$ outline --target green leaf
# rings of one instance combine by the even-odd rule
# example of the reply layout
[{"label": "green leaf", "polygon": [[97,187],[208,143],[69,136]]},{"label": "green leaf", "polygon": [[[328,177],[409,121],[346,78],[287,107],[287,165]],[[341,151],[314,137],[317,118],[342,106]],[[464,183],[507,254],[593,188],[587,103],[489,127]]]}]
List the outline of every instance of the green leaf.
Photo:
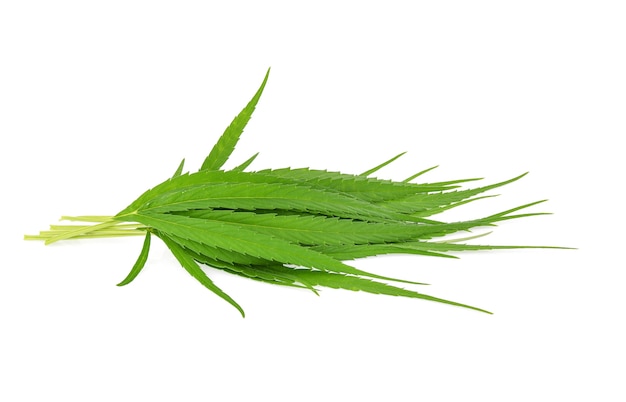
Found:
[{"label": "green leaf", "polygon": [[452,206],[456,203],[490,190],[512,183],[524,177],[527,173],[523,174],[508,180],[493,184],[472,189],[432,193],[422,193],[410,195],[406,197],[377,203],[398,212],[413,214],[419,213],[419,216],[429,216],[435,213],[438,213]]},{"label": "green leaf", "polygon": [[[204,255],[199,254],[187,249],[196,261],[227,272],[236,275],[266,283],[271,284],[302,288],[310,290],[317,294],[317,290],[309,284],[305,282],[299,281],[297,277],[291,273],[292,269],[280,270],[276,269],[282,266],[270,262],[266,265],[249,265],[227,262],[210,258]],[[303,283],[301,285],[295,282]]]},{"label": "green leaf", "polygon": [[266,170],[255,172],[227,171],[202,171],[191,174],[183,174],[166,180],[151,189],[146,191],[127,207],[115,216],[119,216],[136,211],[142,206],[154,199],[167,193],[183,193],[193,188],[200,188],[204,185],[213,184],[228,184],[243,183],[296,185],[326,193],[335,193],[341,196],[359,200],[367,204],[360,204],[367,209],[381,209],[372,202],[402,199],[415,194],[449,190],[459,187],[454,184],[475,179],[458,180],[444,183],[424,184],[404,183],[368,178],[361,176],[307,169],[288,169]]},{"label": "green leaf", "polygon": [[426,193],[456,189],[458,184],[479,179],[467,179],[436,183],[429,183],[423,184],[398,182],[336,172],[331,172],[324,170],[316,170],[305,168],[284,168],[282,169],[268,169],[255,172],[256,175],[264,175],[278,179],[295,181],[318,188],[322,188],[326,191],[334,191],[344,193],[369,202],[378,202],[403,198],[418,193]]},{"label": "green leaf", "polygon": [[354,244],[332,245],[322,245],[310,247],[311,249],[340,260],[352,260],[362,258],[388,254],[409,254],[450,258],[457,258],[457,257],[439,252],[429,251],[425,249],[402,247],[405,243],[378,244]]},{"label": "green leaf", "polygon": [[[193,240],[185,236],[179,236],[172,233],[168,233],[168,237],[175,241],[185,249],[193,253],[195,259],[212,266],[216,266],[211,261],[215,262],[219,261],[228,264],[251,266],[254,265],[263,265],[274,262],[263,258],[241,253],[233,250],[215,246],[202,241]],[[195,258],[195,256],[202,256],[202,259]]]},{"label": "green leaf", "polygon": [[297,275],[310,284],[339,289],[345,289],[355,291],[362,291],[375,294],[380,294],[422,299],[466,308],[490,314],[493,314],[486,310],[468,305],[447,300],[405,289],[364,278],[347,275],[315,271],[309,271],[301,270]]},{"label": "green leaf", "polygon": [[399,154],[386,161],[379,165],[360,174],[360,176],[369,176],[384,167],[388,165],[397,159],[407,153],[403,152]]},{"label": "green leaf", "polygon": [[172,177],[173,178],[175,178],[181,175],[184,167],[185,159],[182,159],[182,160],[179,165],[177,169]]},{"label": "green leaf", "polygon": [[362,244],[400,242],[418,239],[423,233],[423,226],[412,222],[369,222],[318,215],[281,215],[277,213],[266,213],[225,210],[193,210],[181,212],[181,215],[213,221],[234,223],[240,226],[262,233],[287,240],[293,243],[305,245]]},{"label": "green leaf", "polygon": [[438,167],[438,165],[432,167],[421,171],[403,180],[404,183],[406,183],[410,182],[416,178]]},{"label": "green leaf", "polygon": [[241,313],[242,317],[245,317],[245,313],[239,304],[233,300],[230,296],[217,287],[201,268],[198,265],[190,255],[186,253],[182,247],[163,233],[157,231],[157,236],[162,239],[169,249],[186,271],[190,274],[208,289],[232,305]]},{"label": "green leaf", "polygon": [[128,284],[134,280],[139,273],[143,268],[147,260],[149,252],[150,247],[151,237],[150,231],[146,231],[144,242],[140,253],[134,265],[131,270],[127,276],[124,280],[117,284],[117,286],[123,286]]},{"label": "green leaf", "polygon": [[236,172],[241,172],[245,170],[256,158],[259,154],[258,152],[241,164],[230,170]]},{"label": "green leaf", "polygon": [[225,182],[200,186],[195,186],[182,191],[172,191],[158,196],[136,209],[140,212],[153,213],[161,213],[194,209],[240,209],[245,210],[268,209],[285,209],[296,211],[319,213],[331,216],[375,221],[394,220],[406,220],[419,221],[419,218],[399,214],[384,207],[371,204],[346,194],[335,192],[327,192],[319,189],[297,184],[261,183],[234,183]]},{"label": "green leaf", "polygon": [[[308,248],[302,247],[284,240],[243,228],[233,224],[227,225],[213,221],[166,214],[136,214],[135,218],[137,222],[153,227],[161,233],[175,236],[242,254],[280,263],[327,271],[366,276],[379,279],[410,283],[414,282],[388,277],[366,272],[345,264],[338,260]],[[201,254],[203,250],[193,250]]]},{"label": "green leaf", "polygon": [[212,149],[210,153],[205,159],[200,170],[216,170],[220,169],[230,156],[234,150],[237,143],[244,129],[251,117],[263,91],[270,73],[270,69],[268,69],[264,79],[260,87],[247,105],[233,120],[224,132]]}]

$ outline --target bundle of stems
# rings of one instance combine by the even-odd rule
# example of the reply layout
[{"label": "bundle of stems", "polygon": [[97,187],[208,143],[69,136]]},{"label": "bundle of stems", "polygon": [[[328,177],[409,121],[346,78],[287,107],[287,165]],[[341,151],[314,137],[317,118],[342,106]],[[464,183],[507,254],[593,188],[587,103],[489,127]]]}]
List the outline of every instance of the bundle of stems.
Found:
[{"label": "bundle of stems", "polygon": [[[221,169],[232,153],[264,90],[269,74],[269,69],[260,87],[250,101],[226,129],[204,161],[199,171],[183,173],[184,159],[171,177],[141,195],[126,208],[113,216],[63,216],[63,220],[82,224],[54,225],[36,235],[25,235],[26,240],[43,240],[45,244],[74,239],[132,236],[144,236],[144,243],[138,258],[127,277],[117,285],[122,286],[132,282],[146,264],[152,235],[162,240],[183,268],[203,285],[235,307],[244,316],[242,307],[211,280],[202,267],[207,266],[266,283],[305,288],[317,293],[319,286],[422,299],[488,312],[479,308],[435,297],[389,283],[422,284],[363,271],[344,261],[384,254],[411,254],[452,258],[460,251],[543,247],[539,246],[498,246],[469,244],[465,242],[485,235],[467,235],[473,228],[494,226],[501,221],[545,214],[518,212],[544,201],[533,202],[477,219],[449,222],[431,219],[436,214],[489,196],[481,194],[520,179],[524,174],[499,183],[468,189],[461,189],[461,184],[479,179],[464,179],[430,183],[414,183],[432,167],[399,181],[377,179],[372,175],[404,154],[400,154],[360,174],[350,174],[305,168],[288,168],[247,171],[258,153],[231,170]],[[456,233],[464,233],[461,237],[449,238]]]}]

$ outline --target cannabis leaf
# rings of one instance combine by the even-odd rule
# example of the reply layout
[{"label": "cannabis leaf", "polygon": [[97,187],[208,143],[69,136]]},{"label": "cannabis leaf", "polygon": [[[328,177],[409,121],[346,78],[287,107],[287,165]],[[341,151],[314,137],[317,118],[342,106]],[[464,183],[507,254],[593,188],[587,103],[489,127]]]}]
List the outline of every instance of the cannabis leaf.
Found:
[{"label": "cannabis leaf", "polygon": [[405,154],[397,155],[360,174],[350,174],[305,168],[289,168],[246,171],[256,158],[257,153],[229,171],[221,168],[231,155],[255,109],[269,77],[269,68],[260,87],[245,108],[235,117],[206,157],[199,171],[184,173],[184,158],[170,178],[146,191],[115,216],[63,216],[63,220],[89,224],[52,225],[48,231],[24,237],[28,240],[42,240],[47,244],[70,239],[144,235],[145,239],[140,253],[128,276],[117,285],[126,286],[137,277],[147,262],[152,234],[162,240],[185,270],[205,287],[232,305],[244,316],[242,307],[211,280],[203,269],[204,265],[258,281],[279,285],[300,287],[318,293],[316,286],[422,299],[488,312],[479,308],[431,296],[390,283],[420,284],[363,271],[344,262],[360,258],[383,254],[410,254],[456,258],[452,253],[473,250],[516,249],[542,246],[492,246],[465,243],[485,234],[453,239],[448,236],[460,232],[466,233],[478,227],[492,226],[501,221],[544,214],[535,212],[516,213],[544,201],[533,202],[485,217],[455,222],[447,222],[430,219],[436,214],[490,196],[481,194],[519,180],[524,174],[499,183],[468,189],[460,189],[460,185],[480,179],[472,178],[430,183],[413,183],[415,179],[435,168],[423,170],[402,181],[383,180],[371,176]]}]

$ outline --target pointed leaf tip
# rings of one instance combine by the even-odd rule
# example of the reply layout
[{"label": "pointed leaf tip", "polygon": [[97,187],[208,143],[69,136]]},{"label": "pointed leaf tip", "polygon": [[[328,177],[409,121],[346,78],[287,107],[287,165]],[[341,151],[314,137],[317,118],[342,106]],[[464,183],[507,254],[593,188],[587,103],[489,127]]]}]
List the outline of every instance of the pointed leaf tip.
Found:
[{"label": "pointed leaf tip", "polygon": [[193,277],[205,287],[226,301],[238,310],[245,319],[245,312],[239,304],[215,284],[198,265],[191,255],[185,251],[185,249],[174,240],[164,233],[158,232],[157,235],[166,245],[185,270]]},{"label": "pointed leaf tip", "polygon": [[264,89],[270,73],[269,67],[261,85],[253,97],[240,113],[235,117],[213,147],[210,153],[205,159],[200,170],[219,170],[228,159],[234,150],[237,143],[252,115]]},{"label": "pointed leaf tip", "polygon": [[150,232],[146,230],[146,235],[144,241],[141,251],[134,265],[131,270],[127,276],[124,280],[117,284],[117,286],[124,286],[130,283],[134,280],[144,267],[148,257],[150,247],[151,237]]}]

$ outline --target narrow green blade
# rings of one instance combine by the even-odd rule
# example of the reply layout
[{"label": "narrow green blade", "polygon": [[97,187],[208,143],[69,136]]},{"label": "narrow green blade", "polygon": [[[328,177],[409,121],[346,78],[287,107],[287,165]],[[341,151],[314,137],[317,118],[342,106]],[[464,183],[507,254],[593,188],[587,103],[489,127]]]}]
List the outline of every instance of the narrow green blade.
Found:
[{"label": "narrow green blade", "polygon": [[409,177],[402,181],[405,183],[411,182],[414,179],[438,167],[438,165],[437,165],[435,166],[434,166],[416,173]]},{"label": "narrow green blade", "polygon": [[237,172],[241,172],[245,170],[256,158],[259,154],[258,152],[244,162],[231,170],[232,171]]},{"label": "narrow green blade", "polygon": [[131,270],[127,276],[124,280],[117,284],[117,286],[123,286],[128,284],[134,280],[143,268],[147,260],[149,252],[151,239],[151,235],[149,231],[146,231],[146,235],[144,241],[143,246],[137,260]]},{"label": "narrow green blade", "polygon": [[181,175],[184,167],[185,159],[183,159],[180,163],[177,169],[172,177],[175,178]]},{"label": "narrow green blade", "polygon": [[167,246],[186,271],[190,273],[195,278],[203,285],[217,295],[225,300],[237,309],[241,313],[242,317],[245,317],[245,313],[239,304],[236,302],[227,294],[214,284],[210,278],[206,274],[198,265],[194,259],[190,255],[185,252],[185,250],[174,241],[162,233],[157,233],[158,237],[162,239]]},{"label": "narrow green blade", "polygon": [[204,161],[200,170],[219,170],[231,155],[244,129],[251,117],[263,91],[270,73],[270,69],[268,69],[262,84],[253,97],[243,110],[237,115],[226,129]]},{"label": "narrow green blade", "polygon": [[422,299],[471,309],[489,314],[493,314],[486,310],[468,305],[424,294],[364,278],[348,275],[316,271],[298,270],[298,276],[309,283],[315,285],[339,289],[345,289],[355,291],[361,291],[371,293]]},{"label": "narrow green blade", "polygon": [[368,176],[374,173],[384,167],[388,165],[405,154],[407,152],[403,152],[399,154],[384,162],[379,165],[360,174],[360,176]]}]

